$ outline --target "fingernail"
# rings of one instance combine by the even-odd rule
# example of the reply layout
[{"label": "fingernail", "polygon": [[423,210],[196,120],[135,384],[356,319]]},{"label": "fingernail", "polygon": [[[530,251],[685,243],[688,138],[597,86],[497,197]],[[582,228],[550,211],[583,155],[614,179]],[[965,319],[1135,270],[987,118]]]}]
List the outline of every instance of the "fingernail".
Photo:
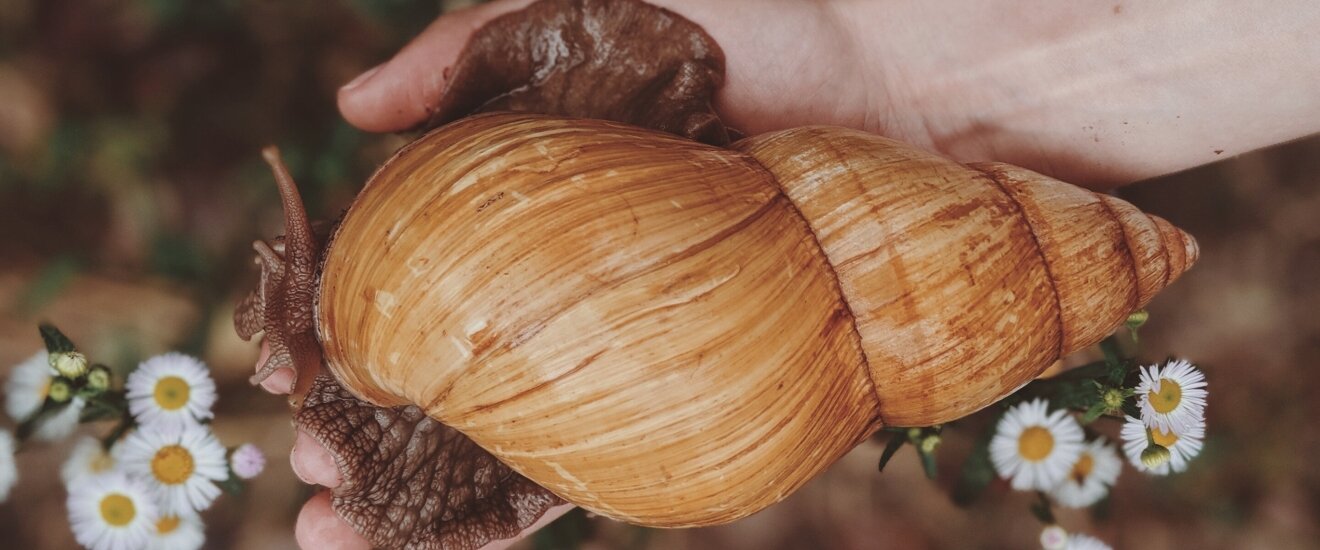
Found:
[{"label": "fingernail", "polygon": [[349,91],[355,89],[369,80],[383,67],[383,63],[382,65],[378,65],[364,72],[340,88],[341,91]]}]

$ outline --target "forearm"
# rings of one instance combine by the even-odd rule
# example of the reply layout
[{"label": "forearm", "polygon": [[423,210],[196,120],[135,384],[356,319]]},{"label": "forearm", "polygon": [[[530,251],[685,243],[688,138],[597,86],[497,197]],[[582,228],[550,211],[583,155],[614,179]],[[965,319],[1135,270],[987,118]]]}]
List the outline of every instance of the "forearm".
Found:
[{"label": "forearm", "polygon": [[873,87],[869,111],[879,114],[862,122],[866,129],[910,140],[965,160],[1000,160],[1023,165],[1067,180],[1097,186],[1121,184],[1210,162],[1216,159],[1306,135],[1320,129],[1320,5],[1307,1],[1255,2],[1248,8],[1234,2],[1182,0],[1167,2],[1086,3],[1045,1],[1023,8],[1020,2],[845,1],[835,6],[856,40]]}]

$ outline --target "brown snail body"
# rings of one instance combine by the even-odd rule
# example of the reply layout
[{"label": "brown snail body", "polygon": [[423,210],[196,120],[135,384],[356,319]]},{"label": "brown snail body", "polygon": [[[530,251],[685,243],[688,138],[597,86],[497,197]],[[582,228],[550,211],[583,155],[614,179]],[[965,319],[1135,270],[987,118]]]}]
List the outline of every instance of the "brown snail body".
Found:
[{"label": "brown snail body", "polygon": [[963,165],[878,136],[836,128],[803,128],[749,138],[724,149],[617,123],[516,114],[470,117],[436,130],[401,151],[378,171],[348,212],[324,254],[315,318],[325,363],[347,390],[379,406],[414,404],[465,435],[520,473],[577,505],[631,523],[672,527],[727,523],[781,500],[881,426],[927,426],[964,416],[1013,392],[1062,355],[1100,340],[1190,266],[1198,253],[1191,237],[1124,202],[1007,165]]}]

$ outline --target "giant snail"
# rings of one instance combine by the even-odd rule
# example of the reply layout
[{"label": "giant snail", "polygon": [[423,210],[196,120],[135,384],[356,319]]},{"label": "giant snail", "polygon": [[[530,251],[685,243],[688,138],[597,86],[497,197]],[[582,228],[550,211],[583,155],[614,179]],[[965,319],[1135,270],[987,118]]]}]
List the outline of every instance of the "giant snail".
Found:
[{"label": "giant snail", "polygon": [[[805,127],[749,137],[723,147],[617,122],[522,113],[468,116],[432,131],[399,151],[375,173],[325,243],[310,227],[292,180],[270,150],[286,212],[286,238],[275,246],[259,243],[262,286],[235,316],[244,338],[264,330],[273,352],[261,375],[289,365],[298,369],[295,399],[307,393],[322,364],[352,396],[380,407],[423,412],[556,496],[610,518],[648,526],[702,526],[734,521],[780,501],[882,426],[929,426],[969,415],[1021,387],[1062,356],[1100,341],[1191,266],[1198,256],[1192,237],[1123,201],[1003,163],[963,164],[883,137],[844,128]],[[511,532],[498,531],[484,539],[408,542],[417,547],[474,546]],[[556,498],[548,496],[515,522],[520,529]],[[372,542],[396,545],[388,531]]]}]

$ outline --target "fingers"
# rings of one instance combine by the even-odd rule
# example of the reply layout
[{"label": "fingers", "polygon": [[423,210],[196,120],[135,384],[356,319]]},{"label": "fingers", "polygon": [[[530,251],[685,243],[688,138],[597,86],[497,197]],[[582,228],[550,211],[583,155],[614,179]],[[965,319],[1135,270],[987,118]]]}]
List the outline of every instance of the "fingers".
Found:
[{"label": "fingers", "polygon": [[332,550],[365,550],[370,548],[370,544],[358,534],[333,511],[329,492],[325,491],[316,495],[305,504],[300,512],[295,530],[295,538],[302,549]]},{"label": "fingers", "polygon": [[[365,549],[370,548],[370,544],[357,533],[333,511],[329,492],[325,491],[316,495],[305,504],[300,512],[295,530],[296,539],[300,547],[304,549],[348,550]],[[565,503],[550,509],[534,524],[513,538],[495,541],[485,546],[482,550],[503,550],[547,525],[574,507]]]},{"label": "fingers", "polygon": [[[333,488],[342,483],[342,478],[330,453],[317,441],[302,431],[298,431],[290,457],[291,466],[300,479],[307,483]],[[260,384],[269,393],[280,394],[287,393],[295,375],[292,370],[287,368],[278,370],[267,379]],[[257,364],[261,365],[269,354],[269,347],[263,342]]]},{"label": "fingers", "polygon": [[[371,546],[334,512],[330,503],[330,493],[326,491],[315,496],[306,503],[299,514],[295,533],[299,546],[305,549],[325,549],[332,550],[367,549]],[[297,476],[306,483],[332,488],[339,486],[342,482],[342,478],[332,456],[320,443],[306,433],[298,431],[293,448],[290,453],[290,463]],[[482,550],[501,550],[547,525],[574,507],[565,503],[550,509],[531,526],[515,537],[490,543]],[[293,372],[289,369],[281,369],[262,383],[262,387],[274,394],[287,393],[293,378]],[[269,347],[263,342],[257,365],[261,364],[269,354]]]},{"label": "fingers", "polygon": [[[277,370],[267,378],[260,383],[261,387],[272,394],[284,394],[288,393],[288,389],[292,387],[295,375],[292,369],[286,368],[282,368]],[[270,354],[269,346],[263,341],[261,347],[259,357],[256,364],[258,367],[264,363]]]},{"label": "fingers", "polygon": [[[360,536],[331,509],[330,494],[327,490],[315,496],[304,505],[299,515],[294,535],[302,549],[348,550],[369,549],[371,545]],[[290,457],[291,467],[303,482],[334,488],[342,482],[338,469],[328,451],[311,437],[299,430]],[[274,394],[284,394],[291,387],[294,376],[292,369],[280,369],[260,384],[267,391]],[[269,346],[263,342],[257,364],[262,364],[270,353]]]},{"label": "fingers", "polygon": [[366,72],[340,89],[338,95],[339,108],[345,119],[363,130],[381,132],[405,130],[428,118],[428,106],[434,105],[444,90],[446,70],[452,66],[472,33],[493,18],[526,6],[532,0],[498,0],[493,2],[447,14],[437,19],[420,35],[390,60]]},{"label": "fingers", "polygon": [[333,488],[339,486],[342,482],[342,478],[337,466],[329,452],[319,443],[315,439],[300,430],[296,436],[295,444],[290,454],[291,466],[300,479],[307,483]]},{"label": "fingers", "polygon": [[[833,11],[824,8],[822,3],[793,0],[649,0],[699,24],[722,46],[727,62],[725,87],[716,96],[716,107],[726,122],[750,134],[806,124],[834,124],[856,127],[864,125],[872,96],[879,92],[866,84],[851,42]],[[498,0],[442,16],[389,61],[366,72],[340,89],[337,102],[344,118],[364,131],[385,132],[407,130],[429,119],[429,109],[438,103],[446,84],[445,73],[456,61],[471,34],[495,17],[524,7],[533,0]]]}]

